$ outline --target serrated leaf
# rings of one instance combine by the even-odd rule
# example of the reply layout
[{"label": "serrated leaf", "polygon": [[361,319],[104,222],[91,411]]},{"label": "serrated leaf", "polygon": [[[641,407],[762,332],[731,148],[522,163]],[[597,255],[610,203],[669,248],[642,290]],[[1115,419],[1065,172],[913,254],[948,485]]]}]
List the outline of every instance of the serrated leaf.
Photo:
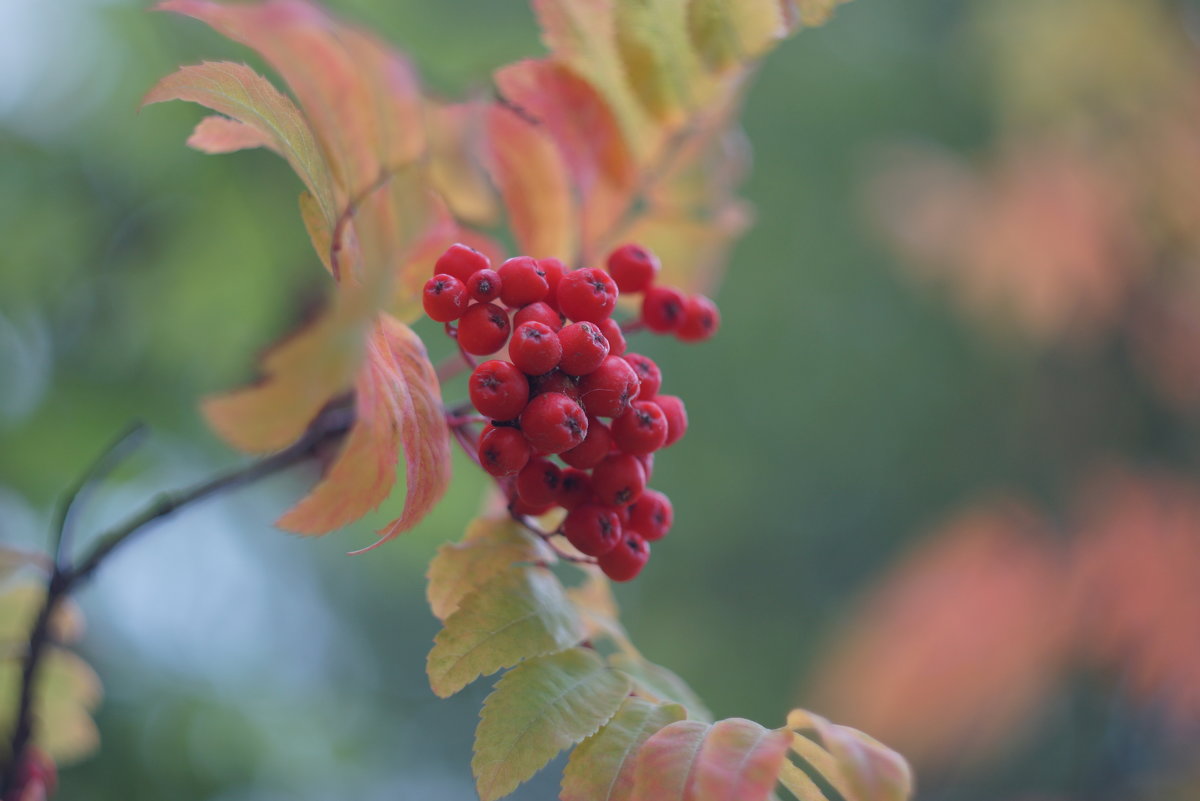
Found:
[{"label": "serrated leaf", "polygon": [[640,660],[641,656],[619,621],[619,612],[608,578],[597,567],[580,565],[588,576],[583,583],[567,590],[567,595],[581,615],[589,639],[608,638],[624,653],[634,660]]},{"label": "serrated leaf", "polygon": [[752,721],[735,718],[720,721],[711,725],[689,720],[671,724],[648,739],[639,752],[634,773],[634,786],[630,801],[768,801],[775,787],[791,741],[791,734],[787,729],[769,730]]},{"label": "serrated leaf", "polygon": [[497,201],[482,161],[482,145],[485,134],[485,108],[477,104],[442,104],[427,102],[425,112],[430,144],[430,177],[432,183],[456,218],[472,224],[490,226],[496,222],[499,212]]},{"label": "serrated leaf", "polygon": [[358,519],[387,498],[393,486],[398,455],[403,447],[407,476],[407,493],[403,516],[383,529],[377,545],[401,533],[423,517],[442,495],[450,479],[450,446],[437,378],[429,362],[423,343],[405,324],[382,315],[367,342],[367,356],[356,385],[356,419],[338,457],[311,493],[276,522],[279,527],[301,534],[322,534]]},{"label": "serrated leaf", "polygon": [[582,626],[559,581],[550,571],[542,567],[520,567],[504,571],[464,598],[456,611],[448,617],[426,662],[432,690],[441,697],[452,695],[477,678],[511,666],[524,659],[563,650],[580,641],[583,635]]},{"label": "serrated leaf", "polygon": [[281,93],[265,79],[244,65],[226,62],[207,62],[200,65],[183,67],[162,79],[143,97],[142,106],[178,99],[201,104],[253,129],[264,143],[285,158],[317,199],[331,224],[337,213],[331,178],[326,163],[308,123],[292,101]]},{"label": "serrated leaf", "polygon": [[688,29],[694,46],[701,59],[710,70],[720,71],[760,56],[788,32],[780,0],[689,0],[687,11]]},{"label": "serrated leaf", "polygon": [[576,648],[525,662],[505,675],[485,702],[476,734],[472,769],[481,801],[493,801],[509,794],[546,764],[558,753],[592,735],[613,716],[629,691],[629,679],[607,667],[593,651]]},{"label": "serrated leaf", "polygon": [[638,692],[655,700],[678,703],[687,709],[691,718],[702,721],[712,721],[711,713],[695,693],[678,675],[666,668],[641,658],[637,658],[624,653],[610,655],[609,661],[612,666],[630,676]]},{"label": "serrated leaf", "polygon": [[274,142],[260,130],[251,125],[230,118],[213,115],[200,120],[186,144],[194,149],[209,154],[221,154],[262,147],[274,150]]},{"label": "serrated leaf", "polygon": [[561,801],[629,801],[634,779],[635,756],[641,746],[649,737],[669,724],[685,719],[687,714],[685,708],[676,704],[655,704],[636,697],[627,697],[610,721],[597,732],[579,745],[572,753],[563,774]]},{"label": "serrated leaf", "polygon": [[698,60],[688,41],[688,28],[685,4],[676,0],[635,0],[631,2],[616,3],[614,20],[617,48],[628,82],[641,105],[659,123],[674,127],[683,123],[687,110],[694,107],[704,79],[700,73]]},{"label": "serrated leaf", "polygon": [[519,563],[555,562],[556,558],[552,550],[543,542],[508,517],[481,517],[471,523],[463,540],[459,543],[442,545],[431,562],[428,571],[427,597],[434,615],[444,621],[456,610],[464,597],[485,584],[493,577]]},{"label": "serrated leaf", "polygon": [[821,717],[801,709],[789,712],[786,729],[793,732],[791,750],[815,769],[848,801],[905,801],[912,795],[913,783],[911,770],[902,756],[868,735],[850,727],[834,724]]}]

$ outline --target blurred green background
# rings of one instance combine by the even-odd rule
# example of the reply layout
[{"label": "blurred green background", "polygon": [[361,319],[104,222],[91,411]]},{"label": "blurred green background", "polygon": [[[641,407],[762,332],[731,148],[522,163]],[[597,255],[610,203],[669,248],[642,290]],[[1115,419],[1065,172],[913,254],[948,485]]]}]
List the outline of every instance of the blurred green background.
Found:
[{"label": "blurred green background", "polygon": [[[863,212],[862,183],[882,142],[928,139],[969,154],[993,137],[992,88],[966,31],[972,12],[990,0],[854,0],[826,28],[805,32],[770,56],[749,94],[744,119],[756,162],[744,193],[757,208],[757,223],[735,248],[719,300],[725,324],[719,337],[699,349],[647,337],[632,345],[663,364],[668,390],[687,399],[691,422],[688,439],[658,459],[655,484],[674,499],[678,523],[639,580],[618,590],[627,626],[647,656],[685,676],[716,713],[779,726],[850,602],[928,526],[980,492],[1004,486],[1051,499],[1099,452],[1169,450],[1142,436],[1155,419],[1136,389],[1117,382],[1106,401],[1064,429],[1053,404],[1071,402],[1072,377],[1040,353],[983,336],[944,303],[902,277]],[[261,151],[207,158],[182,145],[201,112],[187,103],[136,110],[140,94],[179,63],[253,57],[195,22],[144,12],[144,3],[114,0],[3,0],[0,14],[0,540],[32,547],[45,543],[53,503],[103,445],[133,419],[153,426],[153,441],[97,498],[83,520],[86,532],[120,518],[158,490],[189,484],[239,460],[201,424],[196,400],[250,378],[256,354],[296,323],[328,287],[295,210],[299,185],[282,161]],[[424,658],[437,627],[424,602],[424,568],[438,544],[458,538],[477,507],[484,481],[460,460],[451,494],[419,529],[368,555],[347,559],[395,509],[316,542],[281,534],[269,524],[313,477],[303,470],[187,511],[118,553],[80,596],[90,626],[81,650],[105,681],[99,753],[62,773],[62,799],[471,799],[471,738],[488,679],[448,701],[435,699],[424,679]],[[413,56],[431,89],[450,97],[481,88],[494,66],[541,52],[531,13],[519,2],[329,0],[336,12],[367,24]],[[921,797],[951,801],[1014,798],[1019,791],[1104,798],[1105,733],[1065,701],[1001,762],[971,776],[930,777]],[[550,768],[513,797],[554,798],[558,774]]]}]

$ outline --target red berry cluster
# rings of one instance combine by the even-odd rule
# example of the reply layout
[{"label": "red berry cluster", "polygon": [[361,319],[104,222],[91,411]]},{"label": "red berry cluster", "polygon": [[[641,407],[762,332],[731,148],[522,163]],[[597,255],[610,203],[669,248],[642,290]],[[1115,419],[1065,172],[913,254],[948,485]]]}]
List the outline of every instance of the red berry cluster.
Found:
[{"label": "red berry cluster", "polygon": [[649,357],[627,352],[623,329],[612,317],[619,293],[643,293],[639,325],[658,333],[672,333],[685,342],[710,338],[719,327],[719,314],[712,300],[654,283],[661,265],[650,252],[633,244],[620,247],[607,257],[607,269],[569,269],[556,259],[511,258],[494,271],[485,255],[458,243],[440,257],[424,290],[424,309],[432,319],[444,323],[464,354],[489,356],[508,344],[508,359],[494,359],[475,366],[468,385],[472,406],[490,421],[479,436],[477,455],[482,468],[502,481],[515,515],[540,516],[559,506],[567,511],[560,531],[581,553],[594,557],[607,576],[620,582],[634,578],[649,558],[649,542],[663,538],[671,527],[674,512],[667,496],[645,486],[652,473],[655,452],[676,442],[687,430],[687,412],[679,397],[660,394],[663,373]]}]

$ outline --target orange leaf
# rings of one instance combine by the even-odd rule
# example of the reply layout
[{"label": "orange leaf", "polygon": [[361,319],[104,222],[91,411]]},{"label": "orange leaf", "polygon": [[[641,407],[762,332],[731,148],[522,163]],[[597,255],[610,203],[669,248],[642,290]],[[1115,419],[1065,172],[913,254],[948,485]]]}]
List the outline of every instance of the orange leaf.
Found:
[{"label": "orange leaf", "polygon": [[309,495],[276,522],[282,528],[304,534],[323,534],[354,521],[379,505],[388,496],[395,481],[396,462],[402,446],[406,457],[407,492],[403,516],[385,527],[374,547],[408,529],[428,512],[444,492],[450,477],[449,435],[445,425],[438,383],[420,340],[405,324],[383,315],[368,340],[366,361],[357,381],[356,404],[357,418],[339,455],[324,478]]},{"label": "orange leaf", "polygon": [[275,144],[271,138],[255,127],[230,118],[219,116],[209,116],[200,121],[187,141],[188,146],[209,154],[220,154],[261,147],[275,149]]},{"label": "orange leaf", "polygon": [[509,213],[511,227],[522,252],[539,258],[552,256],[568,260],[574,260],[578,245],[578,226],[576,206],[563,156],[543,130],[502,105],[488,109],[487,123],[489,136],[489,166],[494,180],[500,189]]},{"label": "orange leaf", "polygon": [[749,720],[732,718],[711,725],[692,721],[672,723],[650,737],[638,752],[631,801],[765,801],[773,791],[792,739],[787,729],[769,730]]}]

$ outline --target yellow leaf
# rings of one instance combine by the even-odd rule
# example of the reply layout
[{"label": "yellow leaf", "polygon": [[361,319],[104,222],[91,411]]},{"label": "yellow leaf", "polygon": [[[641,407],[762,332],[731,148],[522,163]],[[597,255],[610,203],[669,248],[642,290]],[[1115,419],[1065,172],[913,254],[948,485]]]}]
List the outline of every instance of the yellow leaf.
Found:
[{"label": "yellow leaf", "polygon": [[560,801],[629,801],[634,781],[635,757],[642,744],[652,735],[666,726],[686,718],[686,710],[678,704],[655,704],[636,697],[627,697],[610,721],[573,751],[564,771]]},{"label": "yellow leaf", "polygon": [[639,657],[635,657],[624,653],[610,655],[609,662],[614,668],[630,676],[638,693],[654,700],[677,703],[685,707],[688,711],[691,718],[703,721],[712,721],[712,714],[691,688],[678,675],[666,668]]},{"label": "yellow leaf", "polygon": [[913,785],[911,770],[902,756],[868,735],[850,727],[833,724],[821,717],[800,709],[789,712],[786,730],[793,731],[792,751],[811,765],[848,801],[905,801],[912,795]]},{"label": "yellow leaf", "polygon": [[544,567],[517,567],[502,572],[462,600],[457,610],[446,619],[445,626],[437,635],[427,661],[427,671],[432,689],[441,697],[452,695],[477,678],[511,666],[524,659],[563,650],[580,641],[583,634],[581,624],[558,579]]},{"label": "yellow leaf", "polygon": [[607,667],[594,651],[576,648],[527,661],[505,675],[485,702],[476,734],[472,769],[481,801],[494,801],[512,792],[558,753],[592,735],[613,716],[629,691],[628,679]]}]

